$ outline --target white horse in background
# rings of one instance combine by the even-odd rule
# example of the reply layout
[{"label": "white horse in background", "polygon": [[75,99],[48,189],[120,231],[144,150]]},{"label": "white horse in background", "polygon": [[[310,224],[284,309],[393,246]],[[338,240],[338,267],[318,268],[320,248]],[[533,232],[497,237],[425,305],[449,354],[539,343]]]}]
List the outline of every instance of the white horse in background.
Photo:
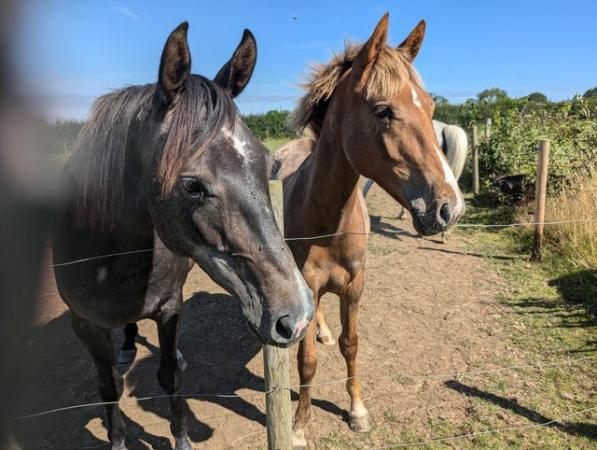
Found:
[{"label": "white horse in background", "polygon": [[[433,119],[433,124],[436,136],[442,150],[446,156],[449,165],[457,181],[462,174],[466,160],[468,148],[468,138],[466,133],[460,126],[447,124]],[[363,188],[363,196],[365,197],[375,182],[368,178]],[[404,208],[402,208],[398,218],[402,218],[404,212]]]}]

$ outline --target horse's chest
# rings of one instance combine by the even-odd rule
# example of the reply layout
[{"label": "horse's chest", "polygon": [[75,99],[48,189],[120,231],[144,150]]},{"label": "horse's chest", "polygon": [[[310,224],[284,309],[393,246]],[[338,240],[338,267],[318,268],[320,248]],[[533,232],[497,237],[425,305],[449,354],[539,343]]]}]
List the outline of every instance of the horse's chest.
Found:
[{"label": "horse's chest", "polygon": [[360,250],[360,246],[344,242],[339,242],[328,247],[311,247],[311,248],[302,269],[303,276],[312,289],[321,292],[330,292],[341,295],[345,292],[346,288],[357,276],[364,268],[365,256],[365,252]]}]

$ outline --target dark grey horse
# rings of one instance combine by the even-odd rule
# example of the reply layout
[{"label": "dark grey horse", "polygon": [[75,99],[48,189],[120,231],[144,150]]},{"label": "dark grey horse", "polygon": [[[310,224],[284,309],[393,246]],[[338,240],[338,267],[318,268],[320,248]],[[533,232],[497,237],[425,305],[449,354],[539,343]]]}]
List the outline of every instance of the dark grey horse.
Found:
[{"label": "dark grey horse", "polygon": [[65,170],[66,201],[56,221],[54,231],[54,258],[56,278],[60,294],[71,310],[73,328],[88,349],[97,368],[100,397],[107,403],[108,435],[113,449],[125,449],[126,428],[118,403],[124,383],[116,368],[110,330],[148,317],[157,323],[161,352],[158,381],[170,398],[172,418],[171,427],[177,450],[189,449],[186,416],[188,407],[185,398],[174,395],[179,392],[184,360],[177,356],[177,330],[182,303],[182,288],[193,261],[198,264],[217,282],[239,299],[249,326],[260,340],[288,346],[300,339],[313,314],[312,297],[276,225],[268,196],[266,150],[250,133],[241,120],[232,99],[242,91],[250,79],[256,59],[256,44],[248,29],[232,57],[212,81],[190,73],[191,60],[187,42],[187,22],[173,30],[163,49],[157,84],[128,87],[100,98],[78,139],[76,149]]}]

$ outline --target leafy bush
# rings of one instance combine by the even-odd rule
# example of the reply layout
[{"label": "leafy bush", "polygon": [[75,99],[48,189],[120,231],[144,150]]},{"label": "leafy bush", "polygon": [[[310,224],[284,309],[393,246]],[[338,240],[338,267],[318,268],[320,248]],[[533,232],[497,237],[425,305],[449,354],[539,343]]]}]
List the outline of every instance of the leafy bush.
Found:
[{"label": "leafy bush", "polygon": [[569,102],[563,102],[556,105],[543,105],[534,104],[530,109],[527,102],[521,101],[509,108],[497,109],[493,115],[491,140],[480,142],[479,155],[479,169],[481,178],[487,186],[493,177],[504,175],[524,174],[530,182],[534,182],[536,175],[536,147],[538,139],[545,138],[550,140],[550,152],[548,188],[551,192],[558,192],[578,174],[591,169],[597,162],[597,121],[591,118],[593,113],[581,97]]}]

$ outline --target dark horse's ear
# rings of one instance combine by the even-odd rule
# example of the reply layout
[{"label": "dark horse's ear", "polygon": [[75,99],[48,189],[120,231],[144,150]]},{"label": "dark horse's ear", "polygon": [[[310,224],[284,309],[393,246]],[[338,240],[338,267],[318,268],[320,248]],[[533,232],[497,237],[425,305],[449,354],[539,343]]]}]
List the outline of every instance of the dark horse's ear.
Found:
[{"label": "dark horse's ear", "polygon": [[174,30],[170,34],[166,42],[162,53],[159,71],[158,86],[164,96],[167,103],[171,103],[174,98],[183,88],[190,75],[191,65],[191,58],[187,40],[188,22],[183,22]]},{"label": "dark horse's ear", "polygon": [[405,39],[397,48],[402,51],[402,52],[408,61],[411,62],[415,59],[422,45],[425,33],[426,28],[426,24],[424,20],[421,20]]},{"label": "dark horse's ear", "polygon": [[367,83],[372,69],[376,62],[378,57],[386,42],[388,30],[389,13],[385,13],[377,25],[373,33],[367,42],[362,47],[354,61],[352,69],[352,77],[354,81],[356,90],[362,92]]},{"label": "dark horse's ear", "polygon": [[256,41],[251,31],[245,28],[241,41],[235,51],[231,58],[219,71],[213,80],[218,84],[233,97],[238,96],[244,89],[248,83],[252,75],[256,63],[257,53]]}]

